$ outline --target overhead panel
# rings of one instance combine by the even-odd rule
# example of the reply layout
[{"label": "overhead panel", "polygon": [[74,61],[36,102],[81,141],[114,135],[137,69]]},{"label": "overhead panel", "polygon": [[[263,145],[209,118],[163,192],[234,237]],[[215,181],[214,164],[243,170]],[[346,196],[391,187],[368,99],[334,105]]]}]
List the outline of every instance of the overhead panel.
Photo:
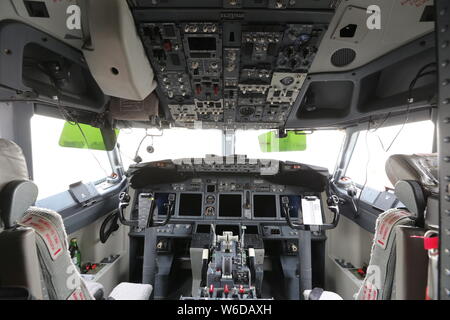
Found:
[{"label": "overhead panel", "polygon": [[139,23],[139,31],[150,62],[155,71],[158,84],[158,93],[161,103],[176,125],[188,127],[219,128],[274,128],[283,126],[297,98],[308,73],[327,25],[323,24],[293,22],[289,23],[247,23],[243,21],[202,21],[186,21],[174,22],[168,21]]}]

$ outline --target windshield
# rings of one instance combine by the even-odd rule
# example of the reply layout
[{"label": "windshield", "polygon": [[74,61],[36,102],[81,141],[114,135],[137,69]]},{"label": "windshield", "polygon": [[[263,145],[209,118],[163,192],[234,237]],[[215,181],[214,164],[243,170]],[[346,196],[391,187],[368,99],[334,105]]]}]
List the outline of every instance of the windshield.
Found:
[{"label": "windshield", "polygon": [[[213,129],[196,129],[174,128],[162,131],[151,129],[147,130],[143,129],[134,128],[121,130],[118,138],[118,142],[125,170],[134,162],[136,155],[140,157],[143,162],[148,162],[168,159],[191,158],[203,158],[207,154],[222,155],[222,131]],[[154,152],[150,153],[147,150],[149,146],[153,147]],[[146,137],[146,132],[151,135]]]},{"label": "windshield", "polygon": [[282,152],[277,152],[265,153],[261,151],[258,142],[258,136],[268,131],[266,130],[238,130],[236,133],[236,143],[235,152],[238,154],[245,154],[250,158],[259,158],[272,159],[284,161],[293,161],[328,168],[329,172],[334,172],[335,165],[343,142],[345,134],[343,130],[326,130],[316,131],[306,136],[307,144],[306,150],[302,151]]},{"label": "windshield", "polygon": [[[174,128],[162,131],[132,128],[121,130],[118,140],[125,169],[135,162],[134,160],[137,155],[145,162],[169,159],[189,158],[190,157],[201,158],[208,154],[223,155],[222,142],[222,131],[213,129],[194,129]],[[307,147],[305,151],[263,153],[260,149],[258,135],[268,132],[268,130],[236,130],[235,135],[235,154],[245,155],[249,158],[256,159],[260,158],[299,162],[328,168],[332,173],[344,138],[344,131],[336,130],[330,130],[316,131],[307,135]],[[147,152],[148,147],[154,147],[149,149],[152,153]],[[146,137],[146,132],[150,135]]]}]

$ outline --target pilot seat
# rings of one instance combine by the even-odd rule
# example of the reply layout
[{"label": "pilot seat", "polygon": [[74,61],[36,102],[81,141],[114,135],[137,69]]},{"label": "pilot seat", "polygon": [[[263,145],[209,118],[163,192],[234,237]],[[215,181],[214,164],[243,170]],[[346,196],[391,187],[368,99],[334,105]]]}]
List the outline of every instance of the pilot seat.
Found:
[{"label": "pilot seat", "polygon": [[[0,278],[1,296],[6,298],[10,294],[15,297],[18,292],[23,293],[24,288],[28,290],[27,296],[34,299],[57,300],[85,300],[102,299],[102,285],[95,283],[84,281],[72,261],[68,249],[67,237],[62,217],[55,211],[31,206],[37,201],[38,188],[29,178],[26,162],[20,147],[13,142],[0,138],[0,217],[5,229],[0,234],[0,251],[2,255],[2,262],[0,266]],[[152,290],[152,286],[147,284],[121,283],[113,289],[107,299],[118,300],[149,300]]]}]

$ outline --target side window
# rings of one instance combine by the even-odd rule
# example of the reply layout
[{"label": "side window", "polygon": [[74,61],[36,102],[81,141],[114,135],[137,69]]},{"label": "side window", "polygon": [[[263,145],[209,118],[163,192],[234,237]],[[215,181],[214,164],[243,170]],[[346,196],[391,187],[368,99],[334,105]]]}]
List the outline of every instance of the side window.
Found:
[{"label": "side window", "polygon": [[351,178],[356,184],[380,191],[385,191],[386,188],[393,188],[385,172],[385,164],[390,155],[397,154],[407,154],[430,153],[432,152],[434,129],[434,125],[432,121],[420,121],[422,122],[407,123],[402,129],[402,125],[379,128],[378,130],[361,131],[358,138],[354,151],[345,175]]},{"label": "side window", "polygon": [[31,120],[32,146],[33,178],[39,189],[39,194],[38,199],[42,199],[61,192],[68,190],[70,184],[80,181],[87,182],[94,182],[102,179],[111,174],[112,169],[106,152],[93,150],[61,147],[59,144],[59,140],[65,121],[61,119],[52,118],[38,115],[34,115]]}]

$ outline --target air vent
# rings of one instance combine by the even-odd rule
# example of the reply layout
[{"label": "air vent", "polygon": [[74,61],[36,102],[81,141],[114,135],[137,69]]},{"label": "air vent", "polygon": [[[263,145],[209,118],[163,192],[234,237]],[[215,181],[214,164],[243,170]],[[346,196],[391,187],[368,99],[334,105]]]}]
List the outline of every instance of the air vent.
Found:
[{"label": "air vent", "polygon": [[348,48],[342,48],[344,49],[340,49],[333,53],[333,54],[331,58],[331,62],[334,66],[338,67],[342,67],[348,65],[353,62],[356,56],[356,52],[352,49]]},{"label": "air vent", "polygon": [[45,18],[49,18],[49,15],[45,2],[41,1],[24,1],[24,4],[30,17]]}]

